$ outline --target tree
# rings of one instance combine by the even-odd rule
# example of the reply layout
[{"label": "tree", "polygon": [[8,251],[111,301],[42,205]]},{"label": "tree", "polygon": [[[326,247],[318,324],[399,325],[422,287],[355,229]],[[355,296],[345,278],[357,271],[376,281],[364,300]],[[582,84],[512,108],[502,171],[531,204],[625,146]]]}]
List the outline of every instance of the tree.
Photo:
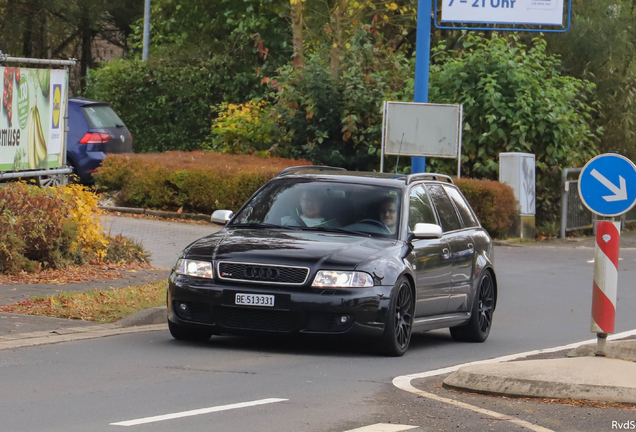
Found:
[{"label": "tree", "polygon": [[143,14],[143,3],[123,0],[0,0],[0,27],[0,46],[11,55],[40,58],[60,58],[79,57],[80,65],[79,74],[83,84],[87,71],[94,67],[93,44],[96,38],[100,38],[127,50],[126,38],[130,32],[130,24]]},{"label": "tree", "polygon": [[633,2],[610,0],[596,0],[591,2],[581,1],[574,2],[571,29],[564,34],[546,35],[548,46],[548,52],[559,55],[561,59],[561,69],[563,73],[580,79],[588,80],[596,85],[594,97],[598,102],[598,112],[595,117],[595,123],[605,129],[598,148],[603,152],[614,150],[636,160],[636,15]]},{"label": "tree", "polygon": [[[536,155],[538,199],[537,216],[544,221],[555,214],[555,207],[558,200],[558,175],[561,169],[583,163],[596,153],[596,146],[601,130],[591,125],[593,110],[589,100],[595,86],[587,81],[561,75],[559,59],[546,53],[546,42],[540,38],[535,38],[530,48],[521,43],[516,35],[505,38],[494,34],[490,41],[479,35],[469,34],[462,39],[463,49],[444,51],[442,44],[433,50],[433,62],[430,78],[430,101],[436,103],[458,103],[464,106],[464,124],[462,140],[462,173],[470,177],[497,179],[499,152],[528,152]],[[433,170],[453,170],[445,161],[433,160],[430,165]]]}]

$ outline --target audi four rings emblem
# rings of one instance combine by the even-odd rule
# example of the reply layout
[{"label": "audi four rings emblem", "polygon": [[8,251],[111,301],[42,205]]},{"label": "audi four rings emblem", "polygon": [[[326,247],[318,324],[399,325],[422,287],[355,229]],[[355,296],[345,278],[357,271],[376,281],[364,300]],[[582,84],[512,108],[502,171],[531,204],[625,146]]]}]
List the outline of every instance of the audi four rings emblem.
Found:
[{"label": "audi four rings emblem", "polygon": [[267,279],[272,280],[276,280],[279,276],[280,273],[278,269],[270,267],[264,267],[250,266],[245,268],[245,277],[253,279],[257,278],[262,280]]}]

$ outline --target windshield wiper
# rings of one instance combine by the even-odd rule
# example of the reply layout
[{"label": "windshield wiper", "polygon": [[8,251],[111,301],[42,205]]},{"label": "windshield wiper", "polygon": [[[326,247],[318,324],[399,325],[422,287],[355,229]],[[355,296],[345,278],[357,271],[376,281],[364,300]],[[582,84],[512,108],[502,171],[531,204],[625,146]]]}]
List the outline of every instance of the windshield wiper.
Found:
[{"label": "windshield wiper", "polygon": [[283,226],[274,224],[266,223],[259,223],[253,222],[251,223],[240,223],[229,225],[227,226],[234,228],[234,227],[243,228],[269,228],[284,229],[291,230],[296,229],[299,227],[289,226]]},{"label": "windshield wiper", "polygon": [[339,233],[351,235],[351,234],[363,236],[367,237],[371,237],[371,234],[364,232],[360,231],[348,230],[343,228],[331,227],[315,226],[313,227],[301,227],[302,230],[311,230],[329,232]]}]

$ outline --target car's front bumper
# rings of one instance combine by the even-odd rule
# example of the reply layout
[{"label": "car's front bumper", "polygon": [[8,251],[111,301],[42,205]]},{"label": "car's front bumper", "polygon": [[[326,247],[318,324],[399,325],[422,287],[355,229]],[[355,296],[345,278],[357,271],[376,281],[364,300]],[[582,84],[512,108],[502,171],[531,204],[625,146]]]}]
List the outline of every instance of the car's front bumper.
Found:
[{"label": "car's front bumper", "polygon": [[[170,277],[168,289],[168,319],[175,324],[195,328],[206,329],[214,333],[247,333],[262,332],[285,333],[338,334],[366,336],[380,336],[383,332],[392,286],[377,286],[369,288],[329,289],[315,289],[307,286],[295,287],[276,285],[236,284],[223,284],[210,280],[172,274]],[[236,293],[247,294],[271,295],[275,297],[274,307],[252,306],[236,306],[235,301]]]}]

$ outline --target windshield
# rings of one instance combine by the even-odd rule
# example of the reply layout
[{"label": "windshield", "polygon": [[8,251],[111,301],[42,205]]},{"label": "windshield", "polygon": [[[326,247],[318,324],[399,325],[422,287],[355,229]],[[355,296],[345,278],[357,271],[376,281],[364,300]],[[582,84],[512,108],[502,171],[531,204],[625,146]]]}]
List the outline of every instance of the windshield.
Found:
[{"label": "windshield", "polygon": [[375,237],[396,238],[399,229],[401,202],[401,189],[378,186],[320,181],[300,181],[296,178],[271,182],[256,195],[234,219],[230,226],[239,227],[282,227],[286,229],[316,230]]}]

